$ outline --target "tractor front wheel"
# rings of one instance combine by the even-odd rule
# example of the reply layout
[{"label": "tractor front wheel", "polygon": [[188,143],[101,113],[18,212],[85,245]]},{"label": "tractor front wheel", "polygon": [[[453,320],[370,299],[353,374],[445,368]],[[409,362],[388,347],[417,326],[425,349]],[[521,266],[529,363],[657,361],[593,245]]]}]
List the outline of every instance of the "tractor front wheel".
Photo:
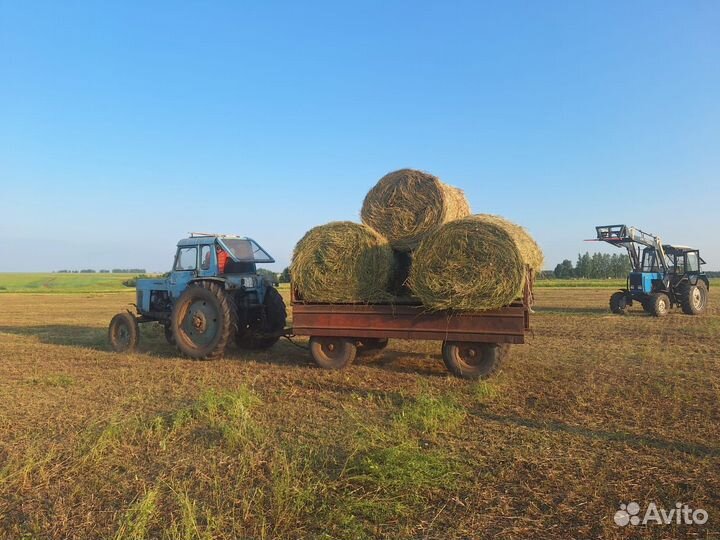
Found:
[{"label": "tractor front wheel", "polygon": [[624,292],[619,291],[612,294],[610,298],[609,305],[610,309],[612,313],[622,315],[626,314],[627,306],[627,300],[626,296]]},{"label": "tractor front wheel", "polygon": [[646,302],[648,311],[652,315],[658,317],[662,317],[668,314],[670,307],[670,301],[668,295],[660,292],[660,293],[652,293]]},{"label": "tractor front wheel", "polygon": [[680,292],[680,301],[683,313],[690,315],[699,315],[704,311],[707,305],[708,297],[708,290],[703,281],[698,281],[696,285],[687,284],[683,286]]},{"label": "tractor front wheel", "polygon": [[136,317],[126,311],[117,314],[111,320],[108,331],[108,338],[111,348],[117,352],[131,352],[135,350],[139,342],[139,326]]},{"label": "tractor front wheel", "polygon": [[179,352],[193,359],[214,359],[222,356],[235,328],[234,320],[229,299],[224,289],[215,283],[209,282],[192,283],[181,295],[173,307],[171,318],[171,326],[172,334]]}]

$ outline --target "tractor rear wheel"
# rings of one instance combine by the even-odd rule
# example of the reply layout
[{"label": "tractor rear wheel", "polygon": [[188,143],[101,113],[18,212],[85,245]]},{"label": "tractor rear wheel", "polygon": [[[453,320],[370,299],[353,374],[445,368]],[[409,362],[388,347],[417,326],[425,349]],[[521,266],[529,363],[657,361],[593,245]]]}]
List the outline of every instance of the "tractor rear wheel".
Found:
[{"label": "tractor rear wheel", "polygon": [[189,285],[174,305],[171,317],[171,330],[178,349],[182,354],[194,359],[214,359],[222,356],[235,328],[234,319],[229,298],[223,288],[216,283],[208,282],[200,282]]},{"label": "tractor rear wheel", "polygon": [[341,370],[354,362],[357,353],[357,349],[354,341],[346,338],[334,337],[310,337],[310,350],[312,357],[318,366],[324,369],[333,370]]},{"label": "tractor rear wheel", "polygon": [[670,301],[667,294],[661,292],[657,293],[652,293],[646,302],[650,314],[657,317],[661,317],[668,314],[670,307]]},{"label": "tractor rear wheel", "polygon": [[116,314],[111,320],[108,331],[108,338],[111,348],[116,352],[131,352],[135,350],[139,342],[139,326],[136,317],[127,311]]},{"label": "tractor rear wheel", "polygon": [[[274,345],[279,339],[285,327],[287,314],[285,303],[280,293],[273,287],[267,287],[264,300],[265,312],[264,319],[260,318],[255,321],[251,321],[242,328],[239,328],[235,338],[236,344],[239,348],[253,350],[259,350],[268,348]],[[240,321],[245,318],[239,316]]]},{"label": "tractor rear wheel", "polygon": [[462,342],[443,342],[442,353],[444,362],[449,371],[458,377],[468,379],[484,379],[490,376],[498,370],[509,352],[509,344]]},{"label": "tractor rear wheel", "polygon": [[623,315],[626,314],[627,306],[627,301],[626,296],[624,292],[619,291],[612,294],[610,298],[609,305],[611,312],[617,314]]},{"label": "tractor rear wheel", "polygon": [[683,313],[690,315],[699,315],[704,311],[707,305],[708,295],[708,290],[703,281],[698,281],[696,285],[692,285],[688,283],[684,285],[680,291],[680,301]]}]

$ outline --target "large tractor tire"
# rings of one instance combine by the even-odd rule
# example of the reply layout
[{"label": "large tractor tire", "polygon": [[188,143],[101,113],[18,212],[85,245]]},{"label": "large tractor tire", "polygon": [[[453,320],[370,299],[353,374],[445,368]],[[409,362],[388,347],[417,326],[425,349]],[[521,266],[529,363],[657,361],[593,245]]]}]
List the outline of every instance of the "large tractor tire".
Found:
[{"label": "large tractor tire", "polygon": [[509,353],[509,345],[505,344],[462,342],[443,342],[442,353],[444,362],[449,371],[458,377],[468,379],[483,379],[487,378],[497,371]]},{"label": "large tractor tire", "polygon": [[705,311],[708,301],[708,289],[703,281],[698,281],[696,285],[692,285],[688,283],[684,285],[680,291],[680,301],[683,313],[690,315],[698,315]]},{"label": "large tractor tire", "polygon": [[131,352],[135,350],[139,342],[139,326],[136,317],[127,311],[119,313],[113,317],[110,323],[108,331],[108,338],[111,348],[116,352]]},{"label": "large tractor tire", "polygon": [[670,309],[670,301],[667,294],[661,292],[657,293],[652,293],[646,302],[649,313],[654,316],[661,317],[667,315]]},{"label": "large tractor tire", "polygon": [[319,367],[330,370],[338,370],[343,369],[353,363],[356,357],[357,349],[354,340],[337,337],[310,337],[310,348],[311,356]]},{"label": "large tractor tire", "polygon": [[235,329],[235,323],[230,300],[224,289],[220,285],[210,282],[200,282],[189,285],[174,305],[171,317],[171,325],[172,335],[179,351],[190,358],[208,360],[222,357]]},{"label": "large tractor tire", "polygon": [[[267,287],[265,294],[264,302],[265,310],[265,316],[251,321],[239,328],[236,337],[236,344],[240,349],[257,350],[266,349],[274,345],[279,339],[285,327],[287,314],[285,303],[280,293],[273,287]],[[238,317],[241,321],[244,318]]]},{"label": "large tractor tire", "polygon": [[612,294],[609,301],[609,306],[612,313],[622,315],[626,314],[627,308],[627,300],[626,296],[624,292],[619,291]]}]

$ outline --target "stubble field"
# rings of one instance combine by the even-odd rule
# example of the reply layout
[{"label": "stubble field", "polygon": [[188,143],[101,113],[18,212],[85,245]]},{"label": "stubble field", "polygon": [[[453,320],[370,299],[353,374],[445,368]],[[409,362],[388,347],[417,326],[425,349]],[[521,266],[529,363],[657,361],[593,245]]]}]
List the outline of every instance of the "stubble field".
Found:
[{"label": "stubble field", "polygon": [[[106,344],[106,326],[113,314],[134,300],[131,292],[104,294],[2,294],[3,319],[0,328],[0,537],[15,538],[530,538],[717,537],[720,530],[720,312],[712,298],[709,313],[697,318],[676,313],[658,320],[636,310],[624,317],[607,313],[608,289],[537,289],[537,308],[527,345],[517,346],[501,373],[486,382],[468,382],[449,377],[441,362],[438,343],[392,341],[384,354],[338,373],[315,369],[306,351],[284,340],[266,353],[231,351],[224,361],[196,362],[178,357],[156,325],[143,327],[140,352],[130,355],[110,353]],[[620,504],[632,501],[672,509],[678,501],[709,512],[705,525],[616,526],[612,518]]]}]

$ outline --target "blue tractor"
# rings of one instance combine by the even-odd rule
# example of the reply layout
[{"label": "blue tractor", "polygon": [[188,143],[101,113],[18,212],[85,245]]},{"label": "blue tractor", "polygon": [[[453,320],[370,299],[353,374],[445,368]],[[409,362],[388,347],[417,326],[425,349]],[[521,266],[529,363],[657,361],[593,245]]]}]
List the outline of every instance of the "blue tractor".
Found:
[{"label": "blue tractor", "polygon": [[256,265],[260,263],[271,263],[275,260],[252,239],[238,236],[200,233],[191,233],[190,237],[179,241],[172,271],[160,279],[137,279],[135,313],[122,312],[113,317],[109,327],[109,341],[114,351],[132,351],[139,342],[139,323],[156,322],[163,326],[166,339],[183,354],[193,359],[212,359],[221,357],[232,340],[242,349],[263,349],[273,346],[283,334],[286,321],[286,307],[282,297],[275,287],[258,273]]},{"label": "blue tractor", "polygon": [[690,315],[697,315],[705,311],[708,303],[709,281],[705,273],[701,271],[701,265],[706,263],[700,256],[699,250],[685,246],[662,244],[659,237],[626,225],[596,226],[597,240],[609,243],[617,247],[626,249],[630,258],[632,270],[627,279],[626,288],[614,293],[610,299],[610,308],[613,313],[625,314],[628,307],[636,301],[640,303],[646,312],[657,317],[666,315],[673,306],[680,306],[683,312]]}]

